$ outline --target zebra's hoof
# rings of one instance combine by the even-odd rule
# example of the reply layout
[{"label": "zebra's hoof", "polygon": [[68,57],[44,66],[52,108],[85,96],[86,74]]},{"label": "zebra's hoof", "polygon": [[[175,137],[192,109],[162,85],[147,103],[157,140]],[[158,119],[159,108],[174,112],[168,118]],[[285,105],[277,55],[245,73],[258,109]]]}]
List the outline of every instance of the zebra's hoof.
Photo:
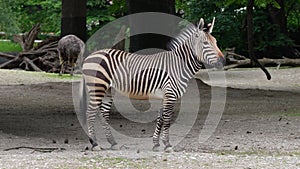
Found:
[{"label": "zebra's hoof", "polygon": [[167,147],[165,147],[164,152],[169,153],[173,152],[173,148],[169,146]]},{"label": "zebra's hoof", "polygon": [[120,150],[120,146],[119,148],[118,144],[113,145],[111,146],[111,150]]},{"label": "zebra's hoof", "polygon": [[100,151],[104,149],[100,146],[95,146],[90,149],[93,151]]},{"label": "zebra's hoof", "polygon": [[153,152],[159,152],[159,145],[156,145],[152,148]]}]

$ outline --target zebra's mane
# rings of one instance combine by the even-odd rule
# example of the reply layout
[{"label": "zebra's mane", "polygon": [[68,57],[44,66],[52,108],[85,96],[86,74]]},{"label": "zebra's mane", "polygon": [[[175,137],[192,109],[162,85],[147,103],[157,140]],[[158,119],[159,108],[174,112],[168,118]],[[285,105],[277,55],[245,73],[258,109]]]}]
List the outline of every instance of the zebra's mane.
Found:
[{"label": "zebra's mane", "polygon": [[185,28],[174,38],[168,43],[167,47],[168,49],[173,51],[177,49],[179,47],[186,42],[186,40],[190,38],[196,30],[197,28],[192,24],[190,24]]}]

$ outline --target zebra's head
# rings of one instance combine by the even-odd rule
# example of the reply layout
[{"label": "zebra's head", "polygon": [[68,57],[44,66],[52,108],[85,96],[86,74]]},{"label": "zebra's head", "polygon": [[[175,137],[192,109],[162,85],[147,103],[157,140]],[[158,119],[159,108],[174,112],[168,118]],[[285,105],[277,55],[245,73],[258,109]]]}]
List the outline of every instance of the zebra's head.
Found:
[{"label": "zebra's head", "polygon": [[225,59],[223,54],[220,50],[217,45],[217,41],[216,40],[211,34],[214,24],[215,18],[213,18],[213,21],[205,27],[204,20],[201,18],[199,22],[198,26],[193,36],[194,48],[194,53],[197,57],[199,61],[210,66],[212,66],[218,68],[222,68],[225,63]]}]

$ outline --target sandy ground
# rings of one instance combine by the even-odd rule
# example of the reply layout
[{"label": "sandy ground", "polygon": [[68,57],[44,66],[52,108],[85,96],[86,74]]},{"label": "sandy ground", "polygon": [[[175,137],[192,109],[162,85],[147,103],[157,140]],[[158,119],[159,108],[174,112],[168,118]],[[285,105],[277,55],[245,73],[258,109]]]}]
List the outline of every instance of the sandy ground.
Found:
[{"label": "sandy ground", "polygon": [[[0,168],[214,168],[243,168],[247,169],[260,168],[300,168],[300,87],[300,68],[271,70],[273,77],[272,81],[267,81],[262,72],[256,69],[244,70],[239,69],[225,72],[225,78],[228,88],[223,88],[223,72],[209,72],[203,71],[196,75],[206,83],[217,87],[208,86],[199,80],[193,81],[189,86],[186,97],[183,98],[176,104],[174,122],[171,129],[171,142],[174,146],[174,152],[170,153],[158,152],[151,152],[152,145],[151,136],[155,126],[154,120],[159,102],[131,101],[117,96],[111,117],[111,123],[116,139],[120,146],[120,150],[82,151],[89,143],[74,111],[72,96],[72,78],[57,78],[51,75],[39,74],[29,72],[0,70]],[[97,125],[97,135],[100,145],[105,148],[109,146],[101,132],[101,126]],[[218,105],[222,108],[222,103],[226,104],[221,114],[210,113],[211,105]],[[38,148],[53,148],[48,153]],[[209,77],[218,79],[215,81],[209,81]],[[210,136],[207,140],[202,141],[205,136]],[[212,121],[206,120],[212,117]]]}]

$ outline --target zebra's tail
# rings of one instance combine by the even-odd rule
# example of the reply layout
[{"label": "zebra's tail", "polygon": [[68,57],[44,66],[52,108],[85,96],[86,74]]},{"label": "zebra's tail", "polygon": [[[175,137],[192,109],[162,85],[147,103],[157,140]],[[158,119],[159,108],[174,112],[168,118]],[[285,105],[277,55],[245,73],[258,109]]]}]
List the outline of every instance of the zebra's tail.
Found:
[{"label": "zebra's tail", "polygon": [[79,93],[80,102],[79,105],[79,109],[81,118],[81,122],[83,126],[85,126],[87,121],[86,113],[87,109],[87,98],[86,87],[84,78],[81,79],[83,79],[80,84]]}]

